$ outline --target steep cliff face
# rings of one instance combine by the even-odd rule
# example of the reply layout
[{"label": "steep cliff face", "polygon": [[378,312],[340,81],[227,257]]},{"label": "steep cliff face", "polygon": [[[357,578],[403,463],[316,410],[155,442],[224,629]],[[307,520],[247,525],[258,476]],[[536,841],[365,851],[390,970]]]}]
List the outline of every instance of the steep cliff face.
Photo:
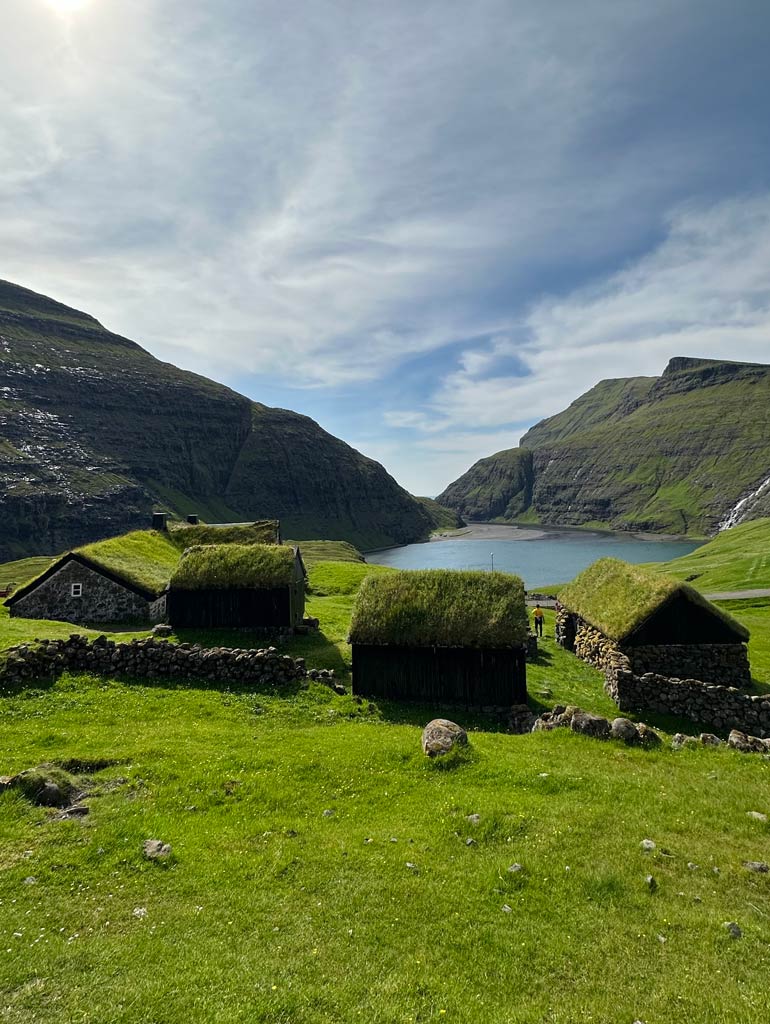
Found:
[{"label": "steep cliff face", "polygon": [[211,522],[280,517],[289,536],[345,539],[366,548],[424,538],[433,525],[427,512],[377,464],[330,435],[305,416],[257,404],[223,386],[155,359],[138,345],[107,331],[92,317],[10,283],[0,281],[0,560],[32,553],[53,552],[145,524],[152,507],[165,507],[182,514],[196,511]]},{"label": "steep cliff face", "polygon": [[[469,516],[468,505],[478,501],[472,486],[481,474],[496,481],[497,498],[492,517],[505,521],[523,516],[548,524],[599,525],[620,529],[704,535],[726,525],[769,514],[770,508],[770,366],[678,357],[672,360],[661,377],[603,381],[573,403],[567,410],[536,425],[522,438],[521,447],[481,461],[437,499]],[[518,468],[526,451],[532,459],[531,499],[525,510],[520,506],[521,484]],[[511,511],[498,511],[512,500]]]}]

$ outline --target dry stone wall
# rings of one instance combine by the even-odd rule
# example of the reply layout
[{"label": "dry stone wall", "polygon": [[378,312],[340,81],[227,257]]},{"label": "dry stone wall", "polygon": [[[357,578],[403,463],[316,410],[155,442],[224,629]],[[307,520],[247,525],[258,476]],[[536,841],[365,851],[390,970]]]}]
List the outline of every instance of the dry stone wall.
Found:
[{"label": "dry stone wall", "polygon": [[0,686],[14,686],[26,684],[37,679],[51,679],[68,670],[86,672],[102,675],[141,678],[173,677],[184,679],[198,679],[243,685],[279,686],[308,677],[330,682],[333,676],[333,670],[307,670],[304,660],[282,655],[273,647],[257,649],[206,648],[191,644],[176,644],[153,638],[117,643],[101,636],[92,642],[76,633],[67,640],[48,640],[9,649],[0,664]]},{"label": "dry stone wall", "polygon": [[743,687],[750,685],[750,669],[746,647],[742,644],[729,645],[653,646],[621,649],[596,629],[578,619],[574,642],[574,653],[603,672],[605,677],[604,689],[623,712],[653,711],[681,716],[716,729],[738,729],[761,737],[770,736],[770,700],[767,695],[750,695],[729,684],[736,683]]}]

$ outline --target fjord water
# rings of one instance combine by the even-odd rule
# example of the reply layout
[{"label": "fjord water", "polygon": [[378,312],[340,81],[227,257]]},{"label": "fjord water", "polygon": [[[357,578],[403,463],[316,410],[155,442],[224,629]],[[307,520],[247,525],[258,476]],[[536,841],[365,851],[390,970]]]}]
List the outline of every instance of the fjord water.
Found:
[{"label": "fjord water", "polygon": [[365,559],[369,562],[405,569],[445,568],[486,570],[493,569],[520,575],[528,588],[569,581],[578,573],[600,557],[614,557],[633,563],[666,561],[690,553],[704,542],[678,539],[665,539],[610,533],[479,524],[439,540],[368,552]]}]

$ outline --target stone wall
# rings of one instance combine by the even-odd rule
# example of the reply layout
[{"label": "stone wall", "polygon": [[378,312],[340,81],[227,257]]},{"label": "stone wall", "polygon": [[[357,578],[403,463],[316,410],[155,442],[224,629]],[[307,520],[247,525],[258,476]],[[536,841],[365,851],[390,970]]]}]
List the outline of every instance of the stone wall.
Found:
[{"label": "stone wall", "polygon": [[679,678],[693,678],[706,682],[732,686],[750,686],[751,676],[747,647],[744,643],[712,645],[670,645],[627,647],[623,649],[631,664],[632,671],[639,676],[650,673]]},{"label": "stone wall", "polygon": [[[72,559],[50,577],[39,584],[28,594],[14,602],[10,609],[11,616],[16,617],[67,621],[77,624],[127,622],[157,622],[165,618],[165,594],[152,602]],[[72,584],[81,584],[82,596],[72,596]]]},{"label": "stone wall", "polygon": [[653,711],[681,716],[716,729],[737,729],[761,736],[770,735],[770,698],[766,695],[749,695],[728,684],[736,682],[745,687],[751,682],[747,650],[744,644],[640,647],[620,648],[596,629],[578,619],[574,642],[574,653],[603,672],[605,679],[604,689],[623,712]]},{"label": "stone wall", "polygon": [[748,695],[735,688],[710,684],[694,679],[680,679],[649,673],[639,676],[629,671],[617,671],[606,676],[605,689],[621,710],[629,712],[652,711],[677,715],[719,730],[736,729],[761,737],[770,736],[770,695]]},{"label": "stone wall", "polygon": [[51,679],[68,670],[111,676],[126,676],[134,678],[174,677],[184,679],[203,679],[216,682],[277,686],[308,677],[328,682],[332,680],[333,670],[306,670],[305,660],[279,654],[275,648],[257,649],[205,648],[198,645],[173,643],[153,638],[121,643],[100,637],[91,642],[85,637],[75,634],[67,640],[50,640],[12,647],[0,661],[0,686],[19,686],[38,679]]}]

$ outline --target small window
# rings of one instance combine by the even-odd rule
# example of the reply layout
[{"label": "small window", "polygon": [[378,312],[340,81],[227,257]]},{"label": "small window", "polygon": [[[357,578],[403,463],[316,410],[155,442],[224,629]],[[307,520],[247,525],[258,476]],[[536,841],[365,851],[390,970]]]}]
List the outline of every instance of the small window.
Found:
[{"label": "small window", "polygon": [[72,583],[71,586],[71,597],[82,597],[82,583]]}]

